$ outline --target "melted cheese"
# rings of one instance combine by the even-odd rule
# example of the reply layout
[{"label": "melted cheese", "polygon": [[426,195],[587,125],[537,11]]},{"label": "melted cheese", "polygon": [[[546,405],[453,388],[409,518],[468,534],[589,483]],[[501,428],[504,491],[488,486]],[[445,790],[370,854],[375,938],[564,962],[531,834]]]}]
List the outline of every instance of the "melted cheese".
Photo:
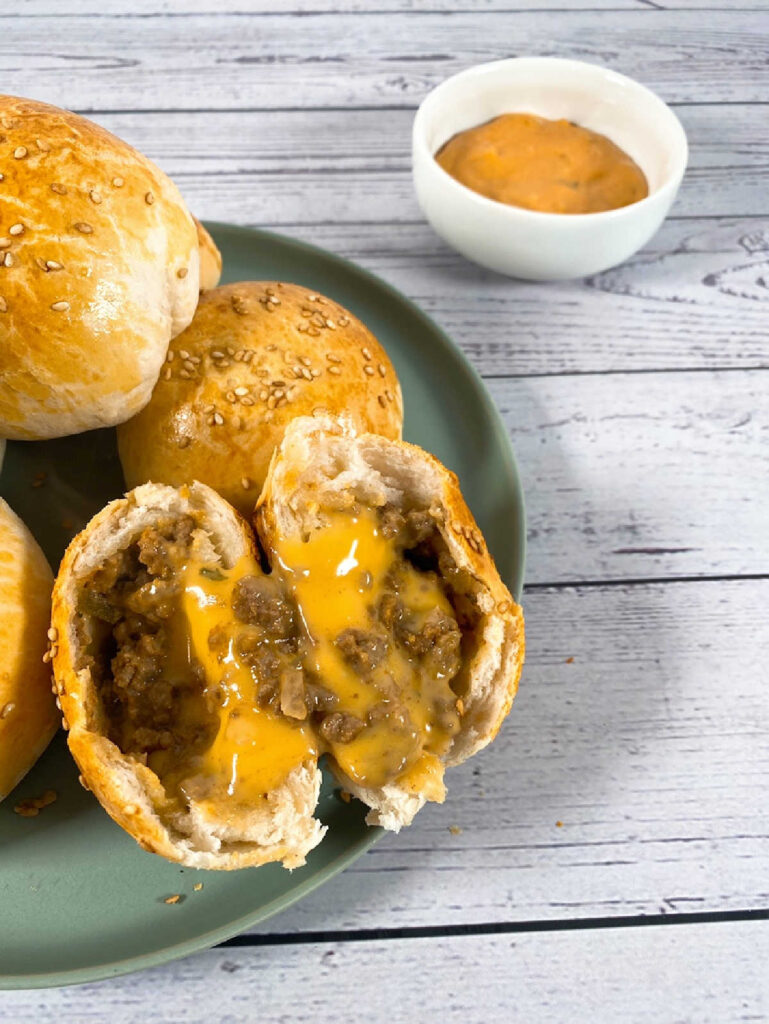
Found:
[{"label": "melted cheese", "polygon": [[367,722],[366,726],[351,742],[330,742],[329,749],[341,768],[354,782],[377,788],[398,778],[410,779],[415,790],[427,786],[433,799],[443,799],[441,754],[445,752],[460,723],[449,679],[429,677],[406,650],[390,641],[384,660],[364,677],[349,664],[335,642],[344,629],[372,630],[374,612],[384,594],[392,591],[387,581],[388,571],[399,561],[399,597],[418,629],[435,608],[451,616],[452,609],[436,578],[402,561],[396,542],[382,535],[376,514],[369,509],[354,515],[347,512],[330,513],[327,524],[304,539],[282,539],[276,546],[280,567],[293,592],[310,641],[304,663],[338,699],[338,710]]},{"label": "melted cheese", "polygon": [[[245,556],[231,570],[218,570],[192,559],[182,570],[182,601],[170,625],[169,673],[186,663],[187,676],[196,662],[204,669],[206,680],[205,693],[219,708],[218,730],[211,746],[191,764],[176,767],[174,780],[185,795],[199,799],[208,797],[220,800],[226,796],[236,803],[252,803],[278,787],[296,767],[319,754],[309,726],[294,722],[259,707],[256,700],[257,677],[253,668],[238,657],[237,639],[244,626],[235,620],[232,609],[232,594],[235,583],[245,575],[261,575],[261,569],[252,556]],[[224,631],[226,640],[222,648],[212,649],[208,639],[213,630]]]}]

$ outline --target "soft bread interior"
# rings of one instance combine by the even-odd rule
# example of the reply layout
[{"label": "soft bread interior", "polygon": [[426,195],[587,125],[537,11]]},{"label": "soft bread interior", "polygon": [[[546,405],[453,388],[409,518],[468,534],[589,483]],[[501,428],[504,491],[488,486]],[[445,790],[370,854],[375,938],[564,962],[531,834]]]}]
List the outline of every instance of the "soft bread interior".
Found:
[{"label": "soft bread interior", "polygon": [[[70,746],[87,782],[111,815],[147,849],[196,868],[236,868],[280,859],[288,867],[298,866],[325,832],[313,816],[321,780],[314,755],[300,759],[270,791],[239,800],[233,751],[245,756],[247,743],[232,747],[219,704],[233,705],[233,695],[211,697],[205,663],[197,671],[198,689],[181,695],[172,686],[166,699],[161,683],[145,691],[132,682],[142,671],[141,657],[152,657],[135,637],[149,622],[141,613],[156,591],[166,586],[168,604],[185,600],[190,588],[173,578],[174,545],[182,545],[187,574],[192,566],[223,589],[236,566],[248,565],[259,574],[250,529],[218,495],[199,483],[181,489],[147,484],[106,508],[67,552],[54,596],[54,623],[59,629],[59,650],[54,661],[57,683],[70,729]],[[200,745],[201,771],[184,770],[189,750],[178,750],[179,736],[166,739],[153,720],[172,733],[187,721],[192,738],[207,728]],[[206,760],[208,748],[219,752],[220,777],[211,779]],[[161,698],[178,702],[169,707],[140,708],[141,702]],[[161,632],[165,644],[178,609],[163,620]],[[141,573],[142,590],[133,590],[131,571]],[[136,720],[126,708],[138,706],[142,716]],[[181,756],[181,768],[172,762]]]},{"label": "soft bread interior", "polygon": [[[370,435],[356,436],[349,423],[322,417],[295,419],[275,455],[257,512],[257,525],[264,545],[274,559],[286,538],[310,539],[314,533],[323,534],[341,513],[356,514],[361,507],[429,517],[434,527],[426,542],[422,543],[418,560],[440,580],[462,631],[462,665],[450,682],[459,710],[459,725],[440,758],[442,765],[458,764],[492,739],[513,700],[523,658],[523,624],[521,612],[502,583],[453,476],[439,462],[416,447]],[[367,821],[395,830],[409,823],[427,799],[442,799],[442,769],[407,773],[380,786],[366,785],[341,769],[338,758],[331,758],[331,767],[342,784],[371,808]]]}]

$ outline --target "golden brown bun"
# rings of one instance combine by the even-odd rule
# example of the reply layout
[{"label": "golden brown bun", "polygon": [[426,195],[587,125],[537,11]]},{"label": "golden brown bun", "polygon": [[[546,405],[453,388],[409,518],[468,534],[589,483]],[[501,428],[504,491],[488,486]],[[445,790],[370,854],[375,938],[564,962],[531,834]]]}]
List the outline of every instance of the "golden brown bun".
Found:
[{"label": "golden brown bun", "polygon": [[218,285],[222,269],[222,256],[210,234],[198,219],[194,217],[198,238],[200,265],[200,276],[199,287],[201,292],[211,290]]},{"label": "golden brown bun", "polygon": [[199,260],[196,228],[176,187],[164,173],[128,145],[91,121],[55,107],[9,96],[0,96],[0,258],[0,436],[23,439],[55,437],[115,424],[134,414],[148,401],[171,339],[190,323],[199,295]]},{"label": "golden brown bun", "polygon": [[147,526],[156,525],[160,520],[192,513],[202,515],[202,529],[196,533],[195,549],[227,569],[255,547],[252,533],[246,524],[214,491],[198,483],[179,489],[149,483],[105,507],[71,543],[64,556],[54,588],[52,622],[58,634],[53,666],[68,733],[69,747],[87,783],[111,817],[149,851],[192,867],[227,870],[278,861],[291,868],[301,865],[307,852],[319,843],[326,829],[312,816],[320,789],[320,773],[314,760],[300,765],[264,803],[254,808],[233,807],[230,800],[221,806],[189,800],[184,812],[171,808],[160,780],[148,766],[122,751],[107,738],[107,717],[86,654],[92,626],[92,619],[78,608],[83,580],[109,556],[131,545]]},{"label": "golden brown bun", "polygon": [[335,416],[346,411],[357,430],[374,432],[393,439],[401,437],[402,401],[398,379],[384,351],[367,327],[337,303],[297,285],[274,282],[227,284],[203,295],[191,326],[173,342],[168,354],[171,361],[162,372],[147,408],[118,430],[119,451],[127,485],[132,487],[149,480],[178,485],[197,479],[214,488],[245,515],[251,512],[261,489],[273,451],[290,420],[320,408]]},{"label": "golden brown bun", "polygon": [[51,671],[43,661],[48,645],[47,634],[50,618],[52,574],[45,557],[29,531],[4,501],[0,498],[0,801],[8,794],[39,758],[59,726],[60,718],[51,689]]},{"label": "golden brown bun", "polygon": [[[468,575],[466,595],[481,613],[459,675],[452,687],[465,704],[461,727],[443,760],[447,766],[459,764],[492,741],[513,704],[523,664],[525,647],[523,612],[503,584],[481,533],[461,493],[456,476],[431,455],[417,446],[368,434],[356,436],[350,420],[321,416],[300,418],[287,427],[283,442],[277,449],[254,517],[258,532],[270,560],[275,536],[303,536],[323,522],[322,508],[338,507],[358,501],[377,508],[391,503],[397,507],[429,510],[456,566]],[[330,757],[330,767],[343,787],[371,808],[366,821],[396,831],[408,824],[431,795],[413,790],[397,780],[379,789],[366,788],[345,775]]]}]

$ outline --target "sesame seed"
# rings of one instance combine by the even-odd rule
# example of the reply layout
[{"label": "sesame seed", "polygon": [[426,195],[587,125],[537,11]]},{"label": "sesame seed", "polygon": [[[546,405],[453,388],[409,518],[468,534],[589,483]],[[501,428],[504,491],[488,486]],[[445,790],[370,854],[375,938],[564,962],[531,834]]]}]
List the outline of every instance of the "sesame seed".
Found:
[{"label": "sesame seed", "polygon": [[314,379],[318,378],[321,374],[321,371],[316,369],[312,369],[314,370],[311,370],[311,377]]},{"label": "sesame seed", "polygon": [[23,223],[15,223],[8,229],[11,236],[19,236],[23,234],[25,229]]},{"label": "sesame seed", "polygon": [[183,367],[187,370],[192,374],[196,373],[196,368],[194,363],[188,359],[183,361]]},{"label": "sesame seed", "polygon": [[248,387],[241,386],[235,388],[234,392],[236,396],[241,397],[248,395],[249,391]]},{"label": "sesame seed", "polygon": [[310,302],[317,302],[319,298],[320,297],[316,294],[312,294],[308,296]]},{"label": "sesame seed", "polygon": [[226,349],[227,353],[231,356],[234,356],[235,352],[234,349],[228,346]]},{"label": "sesame seed", "polygon": [[214,414],[214,420],[216,425],[224,425],[224,417],[218,412]]},{"label": "sesame seed", "polygon": [[333,320],[330,319],[326,319],[325,322],[326,327],[333,330],[336,326]]},{"label": "sesame seed", "polygon": [[164,901],[165,904],[174,904],[178,903],[181,899],[181,894],[175,894],[165,898]]},{"label": "sesame seed", "polygon": [[129,816],[136,814],[138,810],[137,806],[133,804],[127,804],[124,808],[124,813]]},{"label": "sesame seed", "polygon": [[67,195],[67,188],[63,184],[57,183],[53,183],[49,186],[53,192],[60,195]]},{"label": "sesame seed", "polygon": [[212,350],[210,354],[213,359],[224,359],[224,353],[218,350]]},{"label": "sesame seed", "polygon": [[163,372],[163,378],[166,380],[170,380],[172,376],[172,371],[170,366],[167,366]]},{"label": "sesame seed", "polygon": [[18,146],[14,151],[13,155],[15,159],[21,159],[25,158],[28,154],[27,148],[23,146]]},{"label": "sesame seed", "polygon": [[271,343],[266,346],[265,346],[267,351],[275,351],[277,347],[274,343]]},{"label": "sesame seed", "polygon": [[6,267],[11,267],[14,261],[11,252],[6,252],[3,262]]},{"label": "sesame seed", "polygon": [[379,363],[378,366],[378,371],[381,377],[385,377],[386,375],[386,368],[383,363]]},{"label": "sesame seed", "polygon": [[333,365],[328,368],[328,373],[334,375],[341,375],[341,369],[337,366]]},{"label": "sesame seed", "polygon": [[308,327],[307,333],[311,336],[316,337],[320,335],[320,330],[314,326]]},{"label": "sesame seed", "polygon": [[312,374],[309,369],[303,367],[302,372],[302,376],[306,379],[311,381],[312,379]]},{"label": "sesame seed", "polygon": [[12,243],[11,239],[3,237],[0,240],[0,250],[5,249],[10,247]]},{"label": "sesame seed", "polygon": [[189,352],[183,349],[180,349],[179,352],[180,357],[184,360],[189,360],[190,356]]},{"label": "sesame seed", "polygon": [[181,369],[179,372],[179,376],[184,379],[191,379],[192,375],[185,369]]},{"label": "sesame seed", "polygon": [[341,358],[333,353],[327,353],[326,355],[327,361],[337,364],[341,362]]},{"label": "sesame seed", "polygon": [[203,413],[211,414],[215,413],[216,409],[215,404],[209,404],[203,408]]},{"label": "sesame seed", "polygon": [[78,777],[78,780],[83,789],[90,792],[90,788],[87,783],[83,775],[81,773]]},{"label": "sesame seed", "polygon": [[48,143],[40,139],[36,139],[36,144],[38,148],[41,152],[49,152],[51,148]]},{"label": "sesame seed", "polygon": [[269,396],[269,391],[266,389],[262,389],[259,394],[259,397],[261,401],[266,401]]},{"label": "sesame seed", "polygon": [[373,376],[375,372],[374,368],[370,365],[366,364],[363,368],[364,372],[367,376]]},{"label": "sesame seed", "polygon": [[272,411],[276,406],[276,399],[274,395],[271,395],[267,401],[267,408]]},{"label": "sesame seed", "polygon": [[69,302],[63,300],[52,303],[50,309],[57,312],[61,312],[69,310],[70,306]]},{"label": "sesame seed", "polygon": [[79,232],[85,234],[89,234],[93,232],[93,227],[86,222],[77,222],[72,226]]},{"label": "sesame seed", "polygon": [[368,348],[364,347],[360,349],[365,360],[370,361],[372,357],[370,352]]},{"label": "sesame seed", "polygon": [[241,477],[241,485],[244,490],[248,490],[251,486],[251,481],[247,476]]},{"label": "sesame seed", "polygon": [[349,317],[345,316],[341,316],[338,321],[341,327],[342,326],[346,326],[350,322]]},{"label": "sesame seed", "polygon": [[5,177],[3,173],[0,173],[0,182],[2,182],[3,181]]},{"label": "sesame seed", "polygon": [[149,190],[145,195],[145,201],[148,205],[152,205],[155,201],[154,194]]},{"label": "sesame seed", "polygon": [[187,276],[188,272],[188,268],[182,267],[177,270],[177,276],[179,279],[183,279]]},{"label": "sesame seed", "polygon": [[7,312],[7,303],[5,299],[1,295],[0,297],[0,312]]},{"label": "sesame seed", "polygon": [[63,265],[59,262],[54,260],[45,260],[45,266],[47,270],[52,272],[59,271],[63,269]]},{"label": "sesame seed", "polygon": [[102,202],[102,198],[99,192],[95,190],[90,190],[89,197],[93,203],[97,205]]},{"label": "sesame seed", "polygon": [[125,183],[123,178],[118,176],[113,178],[112,181],[113,186],[117,188],[122,188]]},{"label": "sesame seed", "polygon": [[58,638],[58,629],[54,627],[50,627],[47,632],[47,637],[50,641],[55,642]]},{"label": "sesame seed", "polygon": [[200,363],[201,361],[201,357],[190,354],[189,358],[192,363],[196,365]]},{"label": "sesame seed", "polygon": [[299,357],[299,362],[308,367],[312,364],[309,358],[305,357]]},{"label": "sesame seed", "polygon": [[250,406],[255,405],[253,397],[247,396],[249,397],[244,397],[241,401],[243,405]]},{"label": "sesame seed", "polygon": [[385,395],[388,401],[393,402],[393,397],[392,392],[388,389],[385,390]]},{"label": "sesame seed", "polygon": [[51,654],[50,650],[46,650],[43,655],[42,658],[43,663],[48,664],[51,660]]},{"label": "sesame seed", "polygon": [[14,702],[10,702],[5,704],[3,708],[0,711],[0,719],[5,719],[12,713],[16,706]]},{"label": "sesame seed", "polygon": [[387,404],[385,399],[383,395],[379,394],[377,397],[378,402],[382,408],[385,408]]},{"label": "sesame seed", "polygon": [[173,361],[175,354],[171,349],[167,353],[166,357],[166,361],[170,363],[171,362]]}]

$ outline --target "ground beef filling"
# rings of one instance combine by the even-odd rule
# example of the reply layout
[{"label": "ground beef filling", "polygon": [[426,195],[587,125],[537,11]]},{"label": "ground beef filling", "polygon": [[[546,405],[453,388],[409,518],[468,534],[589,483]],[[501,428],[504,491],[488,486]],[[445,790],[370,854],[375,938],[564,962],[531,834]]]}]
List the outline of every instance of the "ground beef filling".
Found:
[{"label": "ground beef filling", "polygon": [[217,728],[217,715],[206,696],[204,672],[194,661],[171,671],[167,659],[169,621],[178,606],[180,594],[177,571],[188,556],[195,523],[191,516],[164,521],[145,529],[133,545],[111,557],[84,582],[80,599],[80,612],[90,617],[94,625],[93,667],[109,724],[108,736],[124,753],[142,756],[165,750],[180,758],[204,750],[212,740]]}]

